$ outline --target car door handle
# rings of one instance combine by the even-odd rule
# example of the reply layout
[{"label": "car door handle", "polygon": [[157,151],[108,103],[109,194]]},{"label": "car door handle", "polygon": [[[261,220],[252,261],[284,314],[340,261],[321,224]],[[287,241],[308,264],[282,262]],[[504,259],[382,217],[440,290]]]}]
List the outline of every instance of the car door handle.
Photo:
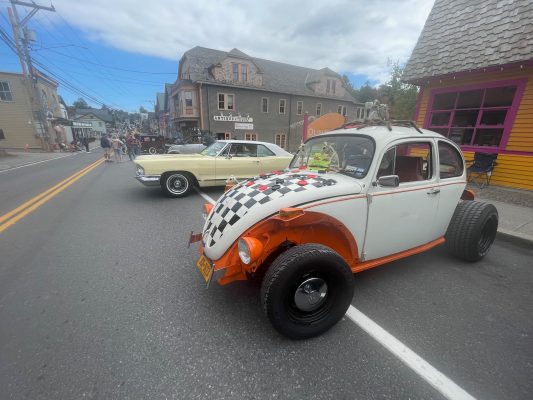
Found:
[{"label": "car door handle", "polygon": [[427,193],[428,195],[432,195],[440,193],[440,189],[436,188],[434,188],[430,189]]}]

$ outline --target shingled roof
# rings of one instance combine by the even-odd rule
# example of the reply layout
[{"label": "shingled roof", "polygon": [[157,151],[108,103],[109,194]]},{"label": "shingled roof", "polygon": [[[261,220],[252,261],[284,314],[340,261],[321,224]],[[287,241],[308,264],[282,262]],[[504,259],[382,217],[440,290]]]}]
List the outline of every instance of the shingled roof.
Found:
[{"label": "shingled roof", "polygon": [[87,108],[83,109],[78,107],[75,111],[75,118],[77,119],[86,115],[91,114],[105,122],[112,123],[113,121],[113,116],[106,110],[91,108]]},{"label": "shingled roof", "polygon": [[[234,56],[248,59],[255,64],[263,75],[263,85],[260,89],[276,92],[292,94],[306,95],[315,97],[318,95],[307,85],[312,82],[316,81],[317,75],[324,73],[329,76],[334,76],[342,80],[341,76],[328,68],[318,70],[252,57],[237,49],[226,52],[197,46],[184,53],[183,57],[189,59],[189,67],[190,81],[195,82],[199,81],[210,83],[216,83],[213,76],[209,73],[210,68],[218,64],[226,58]],[[352,101],[356,101],[347,90],[342,100]],[[254,89],[258,88],[246,84],[232,83],[235,86],[240,86]],[[340,97],[330,96],[321,96],[324,97],[337,99]]]},{"label": "shingled roof", "polygon": [[403,73],[403,79],[411,82],[424,78],[524,61],[533,59],[533,0],[483,0],[466,2],[462,0],[436,0],[416,45]]}]

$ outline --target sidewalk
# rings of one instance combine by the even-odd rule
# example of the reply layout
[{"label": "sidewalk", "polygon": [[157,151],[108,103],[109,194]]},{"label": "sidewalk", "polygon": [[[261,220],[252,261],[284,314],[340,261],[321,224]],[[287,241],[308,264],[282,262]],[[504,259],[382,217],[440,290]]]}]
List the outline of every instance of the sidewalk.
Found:
[{"label": "sidewalk", "polygon": [[[61,158],[73,156],[77,154],[85,154],[85,152],[25,152],[21,150],[7,150],[7,155],[4,156],[0,155],[0,171],[3,171],[27,165],[35,164]],[[100,147],[98,140],[89,144],[90,152]]]},{"label": "sidewalk", "polygon": [[533,191],[501,187],[502,186],[491,186],[480,189],[476,187],[469,187],[476,192],[476,200],[489,202],[495,205],[499,214],[499,224],[498,231],[500,235],[509,239],[525,242],[533,246]]}]

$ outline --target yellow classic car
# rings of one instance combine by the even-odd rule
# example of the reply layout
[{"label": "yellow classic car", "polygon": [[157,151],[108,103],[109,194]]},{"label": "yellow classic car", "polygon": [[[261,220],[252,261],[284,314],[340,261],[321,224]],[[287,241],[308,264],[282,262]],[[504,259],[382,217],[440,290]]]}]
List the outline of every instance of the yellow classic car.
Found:
[{"label": "yellow classic car", "polygon": [[147,186],[159,186],[168,197],[183,197],[189,194],[193,187],[224,186],[228,178],[232,176],[238,180],[250,178],[264,173],[287,168],[293,156],[275,144],[255,141],[223,140],[215,142],[197,154],[171,154],[138,156],[135,161],[137,180]]}]

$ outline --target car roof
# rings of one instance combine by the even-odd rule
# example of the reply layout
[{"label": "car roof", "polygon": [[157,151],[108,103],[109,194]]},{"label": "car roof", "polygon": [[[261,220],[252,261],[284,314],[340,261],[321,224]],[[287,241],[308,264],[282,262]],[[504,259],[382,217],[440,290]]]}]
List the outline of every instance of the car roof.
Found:
[{"label": "car roof", "polygon": [[251,143],[268,145],[272,144],[272,143],[260,141],[242,140],[233,139],[229,139],[227,140],[217,140],[218,142],[229,143],[242,143],[247,144]]},{"label": "car roof", "polygon": [[264,145],[272,151],[277,155],[281,156],[286,155],[292,156],[292,154],[283,149],[279,146],[273,143],[260,141],[240,140],[231,139],[229,140],[217,140],[217,142],[226,143],[232,143],[253,144],[260,144]]},{"label": "car roof", "polygon": [[438,133],[425,129],[410,127],[392,125],[390,131],[387,126],[378,125],[374,126],[366,126],[359,128],[356,127],[339,129],[321,134],[316,136],[336,135],[343,134],[349,135],[353,134],[370,136],[375,140],[378,147],[399,139],[414,138],[418,139],[435,138],[441,139],[451,143],[455,143],[453,141]]}]

